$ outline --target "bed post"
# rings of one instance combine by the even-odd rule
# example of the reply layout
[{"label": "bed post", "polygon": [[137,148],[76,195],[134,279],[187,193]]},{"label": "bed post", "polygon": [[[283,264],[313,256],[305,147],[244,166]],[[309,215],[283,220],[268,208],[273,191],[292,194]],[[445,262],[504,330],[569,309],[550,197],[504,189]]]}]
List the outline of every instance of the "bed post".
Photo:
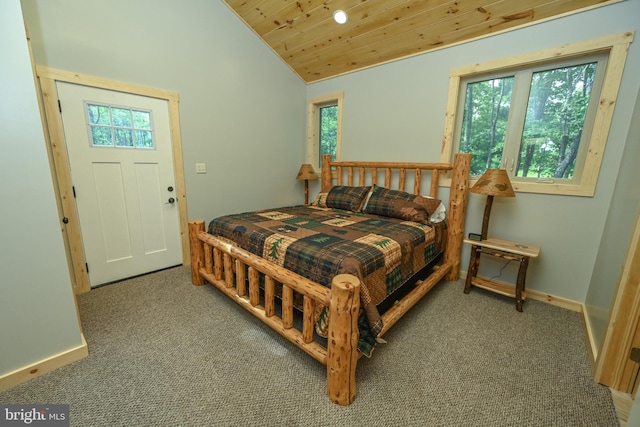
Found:
[{"label": "bed post", "polygon": [[449,281],[454,281],[459,278],[460,268],[461,247],[464,234],[464,229],[465,215],[468,193],[470,164],[472,155],[464,153],[456,153],[454,160],[454,166],[450,190],[449,212],[447,222],[447,245],[445,250],[444,259],[444,263],[451,263],[452,267],[445,278]]},{"label": "bed post", "polygon": [[204,220],[195,219],[188,222],[188,227],[190,244],[191,260],[191,266],[192,284],[199,286],[204,285],[204,280],[199,271],[204,265],[204,258],[203,243],[198,238],[198,233],[201,231],[205,231],[205,225]]},{"label": "bed post", "polygon": [[332,182],[331,163],[332,159],[331,155],[327,154],[323,154],[322,157],[321,181],[321,190],[332,187]]},{"label": "bed post", "polygon": [[358,336],[358,318],[360,310],[360,282],[355,276],[347,274],[339,274],[332,279],[327,348],[327,392],[331,401],[346,407],[356,399],[356,373]]}]

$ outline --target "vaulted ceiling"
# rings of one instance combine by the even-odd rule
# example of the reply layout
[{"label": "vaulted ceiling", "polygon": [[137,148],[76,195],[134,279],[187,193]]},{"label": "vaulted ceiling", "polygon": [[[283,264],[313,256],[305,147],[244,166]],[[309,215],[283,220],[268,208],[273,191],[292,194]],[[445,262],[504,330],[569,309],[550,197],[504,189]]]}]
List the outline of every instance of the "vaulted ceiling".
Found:
[{"label": "vaulted ceiling", "polygon": [[[616,2],[620,0],[361,0],[223,0],[295,73],[308,83],[320,80],[471,40],[593,7]],[[340,25],[333,20],[335,10],[344,10],[349,16],[347,23]]]}]

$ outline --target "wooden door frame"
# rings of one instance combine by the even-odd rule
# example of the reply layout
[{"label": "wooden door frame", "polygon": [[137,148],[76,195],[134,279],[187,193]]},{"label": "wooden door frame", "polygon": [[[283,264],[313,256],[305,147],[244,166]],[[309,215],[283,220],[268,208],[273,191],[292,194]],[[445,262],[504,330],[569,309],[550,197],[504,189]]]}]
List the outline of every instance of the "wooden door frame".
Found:
[{"label": "wooden door frame", "polygon": [[[596,359],[595,380],[600,383],[607,385],[613,389],[629,393],[628,386],[635,362],[630,361],[629,355],[632,344],[638,337],[638,327],[640,316],[640,209],[637,214],[636,220],[628,251],[626,255],[615,299],[612,308],[604,338]],[[635,395],[635,390],[630,394]]]},{"label": "wooden door frame", "polygon": [[[73,191],[67,148],[59,106],[56,82],[62,82],[160,99],[168,102],[176,196],[178,208],[182,257],[182,264],[190,265],[190,258],[188,236],[188,221],[181,138],[178,103],[179,99],[178,94],[174,92],[131,84],[42,66],[36,66],[36,72],[43,101],[44,115],[46,119],[48,149],[54,182],[54,189],[59,206],[60,218],[74,294],[80,294],[91,290],[76,204]],[[63,223],[63,218],[67,218],[67,224]]]}]

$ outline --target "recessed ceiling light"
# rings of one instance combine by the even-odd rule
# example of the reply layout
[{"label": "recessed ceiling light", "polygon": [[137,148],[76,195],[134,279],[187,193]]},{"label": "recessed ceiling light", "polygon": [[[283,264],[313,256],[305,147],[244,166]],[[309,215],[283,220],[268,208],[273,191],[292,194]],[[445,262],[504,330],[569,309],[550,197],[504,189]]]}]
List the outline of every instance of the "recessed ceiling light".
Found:
[{"label": "recessed ceiling light", "polygon": [[336,10],[333,15],[335,21],[339,24],[345,24],[348,20],[348,16],[346,12],[342,10]]}]

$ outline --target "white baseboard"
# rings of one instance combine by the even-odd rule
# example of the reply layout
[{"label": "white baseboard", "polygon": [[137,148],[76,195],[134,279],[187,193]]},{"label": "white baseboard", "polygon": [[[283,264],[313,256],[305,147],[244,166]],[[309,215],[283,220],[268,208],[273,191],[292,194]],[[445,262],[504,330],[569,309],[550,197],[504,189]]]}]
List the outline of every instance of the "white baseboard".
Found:
[{"label": "white baseboard", "polygon": [[84,358],[88,356],[88,348],[84,337],[81,333],[82,344],[79,346],[37,362],[1,376],[0,377],[0,391],[6,390],[31,379],[35,378]]}]

